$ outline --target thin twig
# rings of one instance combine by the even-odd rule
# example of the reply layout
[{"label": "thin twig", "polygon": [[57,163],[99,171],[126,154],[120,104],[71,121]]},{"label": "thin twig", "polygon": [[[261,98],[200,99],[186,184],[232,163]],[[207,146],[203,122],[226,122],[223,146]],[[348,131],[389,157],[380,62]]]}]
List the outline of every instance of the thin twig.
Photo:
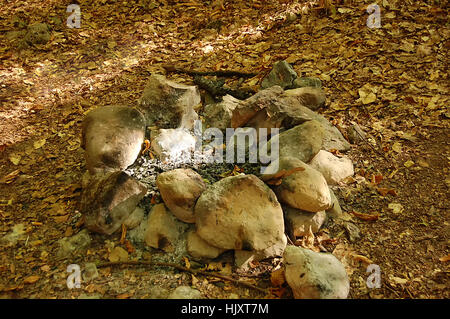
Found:
[{"label": "thin twig", "polygon": [[215,273],[198,270],[191,269],[177,264],[171,263],[160,262],[146,261],[125,261],[121,262],[105,262],[97,264],[97,267],[105,267],[125,265],[141,265],[154,266],[171,267],[181,271],[190,273],[194,275],[201,275],[214,277],[229,281],[242,286],[259,291],[266,294],[267,292],[266,290],[245,282],[237,280],[227,276]]}]

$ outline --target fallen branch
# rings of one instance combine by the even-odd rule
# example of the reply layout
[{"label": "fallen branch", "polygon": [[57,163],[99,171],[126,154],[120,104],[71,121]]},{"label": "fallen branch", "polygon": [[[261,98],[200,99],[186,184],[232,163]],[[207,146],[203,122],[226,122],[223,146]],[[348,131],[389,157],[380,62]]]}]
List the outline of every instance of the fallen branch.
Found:
[{"label": "fallen branch", "polygon": [[99,263],[96,265],[98,268],[114,266],[127,265],[143,265],[150,266],[171,267],[180,271],[186,272],[190,273],[194,275],[201,275],[213,277],[229,281],[242,286],[259,291],[266,294],[268,292],[264,289],[260,288],[248,283],[234,279],[230,277],[223,275],[200,270],[196,270],[192,269],[173,263],[158,262],[148,261],[123,261],[121,262],[107,262]]},{"label": "fallen branch", "polygon": [[172,65],[166,65],[162,67],[168,72],[184,73],[193,76],[208,76],[231,77],[253,77],[257,75],[257,73],[251,73],[229,70],[207,71],[199,71],[189,70],[181,68],[176,67]]}]

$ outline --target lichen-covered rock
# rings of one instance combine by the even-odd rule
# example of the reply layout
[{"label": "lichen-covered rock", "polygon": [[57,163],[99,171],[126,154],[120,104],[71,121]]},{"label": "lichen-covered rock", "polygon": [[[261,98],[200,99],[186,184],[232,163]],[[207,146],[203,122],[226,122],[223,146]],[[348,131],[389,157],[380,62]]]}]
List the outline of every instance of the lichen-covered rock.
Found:
[{"label": "lichen-covered rock", "polygon": [[232,249],[254,251],[260,251],[275,245],[284,240],[284,225],[282,209],[271,189],[254,175],[240,175],[225,178],[213,184],[204,191],[196,203],[195,211],[197,234],[211,245],[224,249]]},{"label": "lichen-covered rock", "polygon": [[85,216],[85,225],[89,230],[104,234],[110,235],[120,228],[123,223],[135,209],[140,200],[146,195],[147,187],[124,172],[119,172],[106,173],[106,175],[97,175],[93,177],[87,187],[83,189],[81,201],[81,211]]},{"label": "lichen-covered rock", "polygon": [[82,140],[81,145],[85,150],[86,165],[90,173],[103,173],[113,171],[123,170],[134,163],[140,152],[145,135],[145,121],[142,114],[135,109],[126,106],[114,105],[112,106],[100,107],[89,112],[85,117],[82,124]]},{"label": "lichen-covered rock", "polygon": [[47,24],[43,23],[35,23],[28,26],[27,31],[24,38],[27,44],[31,45],[38,44],[46,44],[50,39],[51,35],[50,31],[50,27]]},{"label": "lichen-covered rock", "polygon": [[195,223],[194,207],[197,200],[206,188],[206,186],[201,176],[191,169],[182,169],[180,168],[159,174],[156,180],[156,184],[163,200],[166,205],[175,216],[182,221],[188,223]]},{"label": "lichen-covered rock", "polygon": [[294,81],[297,77],[297,74],[290,64],[285,61],[279,61],[273,64],[273,68],[267,76],[263,80],[261,84],[261,88],[264,89],[277,85],[283,88],[283,89],[291,87]]},{"label": "lichen-covered rock", "polygon": [[194,121],[199,117],[193,107],[200,103],[201,99],[197,86],[190,86],[174,82],[167,79],[164,76],[155,74],[150,76],[149,80],[140,99],[138,109],[144,114],[148,126],[157,126],[161,128],[178,128],[182,127],[188,129],[193,128]]},{"label": "lichen-covered rock", "polygon": [[[290,157],[282,157],[277,161],[273,162],[266,168],[264,179],[266,180],[275,175],[281,171],[291,172],[290,174],[282,178],[281,184],[273,186],[273,189],[280,201],[287,204],[291,207],[315,213],[330,208],[331,204],[331,198],[329,189],[325,179],[322,174],[308,165],[296,158]],[[298,167],[303,170],[292,171]]]},{"label": "lichen-covered rock", "polygon": [[348,276],[342,263],[336,257],[329,253],[318,253],[301,247],[291,246],[287,246],[284,252],[285,274],[286,281],[290,287],[296,299],[343,299],[347,298],[350,287]]}]

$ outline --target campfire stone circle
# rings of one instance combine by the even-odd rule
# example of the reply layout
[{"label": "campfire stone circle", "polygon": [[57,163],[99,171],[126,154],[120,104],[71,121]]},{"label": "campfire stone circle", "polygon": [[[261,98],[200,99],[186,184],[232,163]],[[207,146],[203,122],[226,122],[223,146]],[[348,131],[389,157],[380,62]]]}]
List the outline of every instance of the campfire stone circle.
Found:
[{"label": "campfire stone circle", "polygon": [[[280,179],[279,183],[271,184],[265,179],[251,174],[238,173],[207,184],[198,173],[202,170],[199,165],[172,163],[170,157],[164,156],[160,143],[152,143],[151,151],[161,158],[139,161],[147,164],[139,168],[135,162],[141,152],[146,130],[151,128],[150,141],[164,134],[169,135],[181,130],[192,135],[193,123],[199,117],[194,109],[201,101],[197,87],[173,82],[160,75],[152,75],[136,108],[124,106],[106,106],[97,108],[86,115],[82,127],[82,146],[85,150],[86,166],[90,177],[83,187],[81,211],[85,216],[87,230],[109,235],[120,229],[122,223],[135,228],[129,232],[129,238],[170,254],[189,252],[194,259],[205,260],[216,258],[228,250],[234,250],[236,266],[247,267],[251,261],[277,256],[285,258],[286,276],[296,298],[309,297],[326,298],[330,297],[345,298],[348,293],[348,280],[338,259],[287,244],[285,233],[285,220],[294,226],[294,235],[299,236],[319,230],[326,216],[341,218],[342,213],[338,200],[321,172],[323,168],[315,166],[318,170],[308,164],[319,152],[333,150],[346,151],[351,147],[337,128],[315,110],[324,106],[325,96],[319,79],[309,78],[298,79],[295,71],[284,61],[277,64],[264,82],[264,88],[246,100],[239,100],[226,95],[222,102],[208,105],[204,113],[203,128],[216,125],[220,131],[228,127],[279,128],[281,133],[273,136],[264,147],[268,148],[276,139],[280,146],[280,157],[266,168],[272,174],[280,176],[291,169],[295,172]],[[335,276],[336,283],[328,283],[330,290],[301,293],[311,284],[323,284],[327,275]],[[162,203],[149,207],[150,197],[156,194],[153,189],[161,195]],[[303,280],[295,279],[301,268],[308,273]],[[145,170],[150,168],[153,178],[143,180]],[[323,269],[322,261],[329,263],[331,268]],[[345,159],[346,166],[352,166],[350,159]],[[133,164],[133,170],[125,172]],[[304,265],[308,259],[308,270]]]}]

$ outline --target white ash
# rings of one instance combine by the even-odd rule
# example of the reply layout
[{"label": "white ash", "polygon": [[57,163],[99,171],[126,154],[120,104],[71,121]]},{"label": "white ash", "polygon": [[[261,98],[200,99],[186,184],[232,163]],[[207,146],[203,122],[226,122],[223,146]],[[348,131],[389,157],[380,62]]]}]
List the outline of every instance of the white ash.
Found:
[{"label": "white ash", "polygon": [[[197,152],[189,154],[185,153],[171,161],[162,161],[158,159],[152,159],[148,157],[139,157],[134,164],[125,170],[125,172],[134,177],[148,187],[147,196],[159,195],[159,192],[156,186],[156,178],[160,173],[178,168],[189,168],[200,171],[206,166],[213,165],[211,155],[201,154]],[[223,168],[227,168],[225,164]]]}]

